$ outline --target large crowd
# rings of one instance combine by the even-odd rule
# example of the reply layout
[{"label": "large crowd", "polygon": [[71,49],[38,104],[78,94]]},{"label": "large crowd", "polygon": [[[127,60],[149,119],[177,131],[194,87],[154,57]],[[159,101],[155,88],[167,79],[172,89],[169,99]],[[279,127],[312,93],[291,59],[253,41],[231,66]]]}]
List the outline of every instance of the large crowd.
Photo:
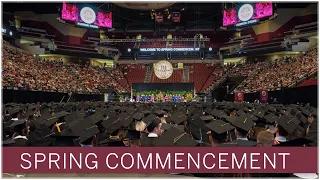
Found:
[{"label": "large crowd", "polygon": [[90,66],[89,64],[85,65],[75,64],[71,63],[65,64],[61,61],[48,61],[42,59],[38,61],[32,55],[28,53],[9,46],[3,46],[3,79],[2,86],[7,87],[40,91],[75,93],[84,93],[93,94],[102,93],[102,90],[111,87],[121,92],[126,91],[128,87],[123,87],[117,82],[122,78],[124,78],[122,73],[115,68],[99,67]]},{"label": "large crowd", "polygon": [[[317,109],[308,105],[296,105],[236,103],[230,102],[201,103],[197,102],[183,103],[163,103],[155,104],[135,103],[69,102],[70,103],[4,104],[3,109],[3,146],[54,146],[101,147],[105,146],[130,147],[189,147],[202,146],[215,148],[219,146],[236,147],[240,146],[247,147],[300,146],[310,146],[317,147]],[[250,177],[274,177],[291,176],[288,174],[226,174],[216,173],[206,174],[192,174],[198,177],[237,177],[241,176]],[[57,138],[68,136],[71,138]]]},{"label": "large crowd", "polygon": [[305,54],[295,57],[286,57],[272,62],[270,61],[266,61],[261,64],[256,64],[251,72],[247,74],[248,78],[241,83],[235,90],[236,91],[251,92],[255,92],[261,90],[278,90],[289,86],[296,83],[299,80],[316,71],[318,67],[318,58],[317,49],[315,48],[309,51]]},{"label": "large crowd", "polygon": [[[113,88],[120,92],[129,92],[130,88],[128,83],[125,79],[124,70],[119,68],[100,67],[92,66],[89,64],[81,65],[83,64],[71,63],[65,64],[61,61],[47,61],[43,60],[37,61],[32,55],[28,53],[9,46],[3,46],[3,87],[7,87],[40,91],[64,92],[69,93],[96,94],[103,93],[104,89]],[[317,71],[317,49],[312,49],[304,55],[293,57],[286,57],[278,60],[272,61],[265,58],[256,58],[252,60],[248,60],[244,63],[232,63],[216,68],[212,74],[214,77],[213,87],[217,86],[228,77],[237,76],[244,76],[248,77],[234,90],[245,92],[255,92],[261,90],[278,90],[282,88],[287,87],[295,83],[309,74]]]},{"label": "large crowd", "polygon": [[250,92],[256,92],[260,90],[269,90],[269,91],[282,89],[291,85],[295,85],[299,80],[308,76],[317,71],[318,65],[317,66],[318,58],[317,49],[312,47],[308,52],[303,54],[304,55],[296,56],[282,57],[281,59],[277,59],[273,61],[268,59],[265,57],[261,57],[248,60],[242,63],[229,63],[221,67],[216,68],[212,75],[214,76],[214,80],[213,84],[218,85],[229,77],[239,76],[248,77],[239,85],[238,85],[235,91]]}]

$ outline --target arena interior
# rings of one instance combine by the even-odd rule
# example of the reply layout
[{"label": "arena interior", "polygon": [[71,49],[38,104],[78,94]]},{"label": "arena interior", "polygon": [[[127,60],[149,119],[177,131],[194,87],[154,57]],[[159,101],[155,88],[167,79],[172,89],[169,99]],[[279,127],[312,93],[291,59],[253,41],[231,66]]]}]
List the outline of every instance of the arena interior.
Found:
[{"label": "arena interior", "polygon": [[[221,146],[257,146],[261,147],[284,146],[317,146],[318,126],[317,122],[318,100],[318,4],[301,2],[288,3],[274,2],[189,2],[131,3],[118,2],[92,3],[59,2],[55,3],[5,2],[3,6],[2,19],[2,146],[15,146],[22,147],[65,146],[94,147],[121,146],[125,147],[200,146],[212,147]],[[127,177],[168,177],[173,178],[224,177],[292,177],[296,174],[275,173],[271,174],[211,174],[193,173],[191,174],[132,174]],[[117,177],[121,175],[95,174],[60,174],[60,177]],[[42,177],[47,176],[42,174],[11,174],[3,173],[3,177]],[[183,133],[185,139],[171,144],[170,139],[177,137]],[[226,124],[228,128],[222,128],[222,124]]]}]

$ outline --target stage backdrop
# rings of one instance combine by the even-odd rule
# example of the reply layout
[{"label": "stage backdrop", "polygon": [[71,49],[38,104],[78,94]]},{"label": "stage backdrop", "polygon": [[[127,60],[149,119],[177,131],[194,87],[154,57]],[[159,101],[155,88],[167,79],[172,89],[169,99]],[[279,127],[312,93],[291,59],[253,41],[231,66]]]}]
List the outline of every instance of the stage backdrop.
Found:
[{"label": "stage backdrop", "polygon": [[194,91],[194,84],[192,83],[133,83],[132,86],[132,90],[133,88],[136,92],[151,91],[158,91],[156,90],[163,91]]}]

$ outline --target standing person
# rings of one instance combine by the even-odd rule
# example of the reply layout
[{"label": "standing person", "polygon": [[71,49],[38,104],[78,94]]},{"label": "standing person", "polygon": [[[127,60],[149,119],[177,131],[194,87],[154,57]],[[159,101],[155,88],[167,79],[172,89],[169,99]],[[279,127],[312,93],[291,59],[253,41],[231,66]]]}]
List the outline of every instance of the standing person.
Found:
[{"label": "standing person", "polygon": [[151,102],[154,102],[155,101],[155,97],[153,93],[151,96]]}]

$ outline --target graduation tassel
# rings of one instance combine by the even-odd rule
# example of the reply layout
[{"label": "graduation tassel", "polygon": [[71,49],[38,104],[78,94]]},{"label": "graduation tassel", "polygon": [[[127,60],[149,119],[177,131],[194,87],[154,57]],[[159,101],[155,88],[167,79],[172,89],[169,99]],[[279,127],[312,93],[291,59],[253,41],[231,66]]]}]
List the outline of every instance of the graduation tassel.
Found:
[{"label": "graduation tassel", "polygon": [[247,119],[246,117],[243,123],[245,124]]},{"label": "graduation tassel", "polygon": [[58,123],[56,121],[56,125],[55,125],[57,129],[58,133],[59,132],[60,134],[61,130]]}]

